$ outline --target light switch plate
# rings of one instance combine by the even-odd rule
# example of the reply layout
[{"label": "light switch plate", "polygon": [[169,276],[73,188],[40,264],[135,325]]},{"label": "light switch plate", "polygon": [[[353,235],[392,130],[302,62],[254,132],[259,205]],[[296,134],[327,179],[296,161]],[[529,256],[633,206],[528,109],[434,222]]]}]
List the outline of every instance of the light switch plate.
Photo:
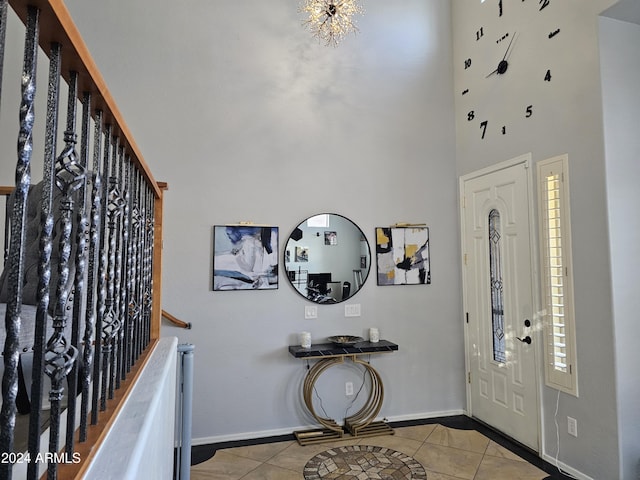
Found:
[{"label": "light switch plate", "polygon": [[318,314],[317,311],[317,306],[305,306],[305,319],[316,319]]},{"label": "light switch plate", "polygon": [[359,304],[351,304],[349,305],[345,305],[345,317],[357,317],[361,316],[361,305]]}]

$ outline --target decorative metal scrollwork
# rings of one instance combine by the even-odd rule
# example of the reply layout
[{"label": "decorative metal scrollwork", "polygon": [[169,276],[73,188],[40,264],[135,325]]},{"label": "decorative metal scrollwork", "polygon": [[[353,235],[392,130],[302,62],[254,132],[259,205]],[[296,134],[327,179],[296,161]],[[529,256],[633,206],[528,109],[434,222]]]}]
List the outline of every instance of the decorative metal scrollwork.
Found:
[{"label": "decorative metal scrollwork", "polygon": [[125,201],[121,192],[118,186],[118,179],[113,176],[109,178],[109,187],[107,209],[107,213],[110,223],[108,228],[115,228],[117,220],[120,218],[124,209]]},{"label": "decorative metal scrollwork", "polygon": [[64,135],[65,147],[56,160],[55,169],[55,176],[56,184],[66,197],[70,197],[74,192],[86,185],[86,177],[87,179],[86,168],[78,160],[78,155],[75,149],[77,141],[77,135],[72,131],[67,130]]}]

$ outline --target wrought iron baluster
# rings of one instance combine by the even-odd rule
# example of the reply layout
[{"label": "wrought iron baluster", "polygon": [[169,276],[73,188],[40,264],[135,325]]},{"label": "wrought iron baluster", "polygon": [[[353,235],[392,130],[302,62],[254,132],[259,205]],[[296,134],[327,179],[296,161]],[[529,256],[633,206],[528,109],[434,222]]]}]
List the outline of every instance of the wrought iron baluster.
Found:
[{"label": "wrought iron baluster", "polygon": [[[93,345],[95,334],[94,325],[96,321],[96,285],[99,293],[101,286],[100,277],[96,278],[96,271],[97,253],[100,249],[102,200],[102,183],[100,171],[100,159],[102,144],[102,111],[97,111],[95,115],[94,132],[94,144],[92,174],[91,220],[90,229],[88,261],[88,278],[85,321],[83,360],[83,366],[81,380],[82,394],[79,439],[80,443],[86,441],[88,425],[87,425],[89,398],[89,391],[94,358],[94,351],[98,348]],[[95,384],[100,383],[94,379]]]},{"label": "wrought iron baluster", "polygon": [[137,188],[136,192],[138,211],[138,235],[136,243],[136,276],[137,280],[136,291],[137,322],[136,341],[134,348],[134,354],[133,361],[137,360],[143,349],[144,339],[144,304],[145,278],[144,273],[145,265],[144,261],[145,249],[146,227],[146,206],[144,198],[142,195],[143,181],[140,172],[136,172],[136,180]]},{"label": "wrought iron baluster", "polygon": [[131,211],[129,249],[127,257],[127,269],[129,282],[127,289],[129,293],[128,309],[128,331],[125,339],[126,355],[126,371],[129,372],[133,363],[134,347],[137,336],[136,331],[136,327],[139,321],[139,304],[136,291],[137,292],[139,288],[139,282],[136,274],[137,244],[137,240],[140,234],[140,219],[138,199],[135,193],[137,190],[135,170],[131,169],[129,173],[131,189],[134,194],[131,196],[133,203]]},{"label": "wrought iron baluster", "polygon": [[[3,353],[4,357],[4,371],[2,381],[2,406],[0,410],[0,453],[12,453],[16,415],[15,401],[18,385],[19,338],[22,295],[22,283],[24,262],[25,211],[30,180],[30,166],[33,143],[32,135],[34,118],[34,107],[36,88],[36,71],[39,29],[38,25],[39,9],[29,6],[25,41],[22,80],[22,96],[20,108],[20,126],[18,138],[18,151],[15,175],[16,183],[14,204],[12,208],[12,217],[9,262],[9,278],[8,297],[5,321],[6,335]],[[12,476],[11,463],[0,463],[0,478],[10,480]]]},{"label": "wrought iron baluster", "polygon": [[[7,18],[8,4],[7,0],[0,0],[0,105],[1,107],[2,91],[3,69],[4,54],[4,50],[6,35],[6,24]],[[5,245],[7,244],[5,241]]]},{"label": "wrought iron baluster", "polygon": [[129,258],[130,220],[131,209],[130,206],[130,191],[131,187],[130,182],[131,164],[128,157],[122,159],[122,182],[124,190],[124,204],[122,228],[120,238],[121,242],[120,247],[121,284],[118,310],[122,319],[123,325],[119,333],[118,343],[119,347],[117,361],[117,374],[115,380],[115,389],[120,388],[120,381],[126,378],[126,338],[128,334],[130,320],[128,314],[127,304],[129,292],[130,282],[128,267]]},{"label": "wrought iron baluster", "polygon": [[[78,178],[76,187],[77,195],[74,212],[77,226],[75,241],[75,270],[72,319],[71,344],[78,350],[80,345],[80,326],[84,312],[82,308],[85,286],[84,280],[86,261],[86,241],[88,233],[88,227],[86,215],[86,174],[89,152],[89,137],[91,106],[91,94],[86,91],[83,95],[83,100],[80,153],[74,171],[82,172],[82,179]],[[74,439],[78,383],[79,356],[77,356],[71,370],[67,376],[68,388],[66,446],[66,452],[70,457],[74,450]]]},{"label": "wrought iron baluster", "polygon": [[[104,341],[105,337],[104,324],[108,310],[107,304],[108,274],[108,243],[106,230],[109,213],[109,202],[110,184],[102,185],[101,197],[100,222],[100,240],[97,282],[96,327],[96,343],[93,376],[91,425],[95,425],[98,421],[99,411],[103,410],[101,403],[103,378],[103,366],[106,362]],[[111,124],[105,125],[102,178],[109,180],[109,168],[111,155],[112,129]],[[98,342],[98,334],[100,337]]]},{"label": "wrought iron baluster", "polygon": [[144,348],[144,335],[145,330],[144,319],[144,312],[145,306],[144,302],[145,280],[145,267],[144,258],[145,254],[146,224],[146,220],[145,216],[146,206],[144,202],[144,197],[141,196],[141,188],[142,179],[139,171],[136,176],[138,185],[137,194],[140,211],[139,213],[140,221],[139,235],[137,241],[136,271],[137,285],[136,295],[137,305],[137,334],[135,352],[135,359],[137,359]]},{"label": "wrought iron baluster", "polygon": [[146,207],[147,229],[145,239],[146,243],[145,254],[146,273],[144,283],[145,287],[144,298],[144,313],[145,335],[145,340],[143,348],[146,348],[151,338],[151,317],[153,302],[152,292],[153,290],[153,256],[154,244],[155,222],[155,210],[154,196],[149,185],[145,183],[146,201]]},{"label": "wrought iron baluster", "polygon": [[114,295],[113,299],[114,313],[119,323],[119,327],[113,338],[113,346],[110,370],[109,387],[108,399],[113,399],[118,373],[119,360],[121,351],[121,339],[123,314],[120,303],[120,294],[122,286],[122,258],[121,253],[123,225],[127,203],[127,194],[125,182],[123,177],[124,149],[121,145],[118,150],[117,173],[117,181],[121,188],[121,198],[119,220],[116,225],[115,236],[115,261],[114,284]]},{"label": "wrought iron baluster", "polygon": [[[77,93],[78,73],[73,71],[70,74],[67,111],[67,127],[64,135],[65,147],[56,160],[55,169],[55,183],[63,195],[60,203],[61,217],[61,234],[58,248],[59,254],[58,277],[56,288],[56,298],[53,322],[53,332],[48,341],[45,356],[45,372],[51,379],[50,402],[51,400],[50,422],[49,452],[54,454],[59,452],[60,417],[64,390],[63,383],[74,365],[78,354],[76,347],[66,338],[64,330],[69,319],[68,302],[70,293],[69,289],[70,263],[72,252],[72,235],[76,193],[83,188],[86,180],[86,170],[77,159],[78,155],[75,149],[77,138],[75,131],[77,112]],[[48,465],[48,479],[57,479],[57,465],[51,461]]]},{"label": "wrought iron baluster", "polygon": [[116,237],[118,224],[122,213],[123,201],[118,184],[118,179],[116,175],[118,146],[118,141],[116,137],[112,151],[112,157],[111,172],[109,178],[109,188],[107,214],[108,220],[108,240],[107,295],[105,304],[106,310],[102,323],[102,369],[100,410],[106,410],[106,404],[110,373],[114,366],[114,340],[121,326],[120,320],[117,316],[115,310],[116,250]]},{"label": "wrought iron baluster", "polygon": [[[45,134],[45,149],[42,188],[41,211],[40,257],[38,267],[38,307],[35,327],[34,348],[32,368],[31,407],[29,422],[29,430],[28,449],[30,458],[37,458],[40,451],[42,394],[43,387],[44,354],[50,295],[51,267],[51,253],[53,246],[53,231],[54,223],[52,211],[55,153],[57,149],[58,116],[59,108],[61,65],[61,44],[51,44]],[[36,462],[29,462],[27,475],[29,480],[34,480],[38,478],[38,466]]]}]

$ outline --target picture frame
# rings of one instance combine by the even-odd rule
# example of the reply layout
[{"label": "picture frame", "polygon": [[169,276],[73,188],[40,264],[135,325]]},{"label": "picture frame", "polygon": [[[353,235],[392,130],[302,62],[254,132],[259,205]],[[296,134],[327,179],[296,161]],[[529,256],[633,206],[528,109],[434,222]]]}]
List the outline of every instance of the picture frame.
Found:
[{"label": "picture frame", "polygon": [[429,236],[429,228],[425,226],[404,226],[402,227],[376,227],[375,232],[375,240],[377,271],[377,284],[381,286],[400,285],[426,285],[431,283]]},{"label": "picture frame", "polygon": [[273,226],[235,225],[215,225],[213,229],[213,252],[212,291],[253,290],[270,290],[277,289],[279,285],[278,270],[279,227]]},{"label": "picture frame", "polygon": [[309,260],[309,249],[308,247],[300,246],[296,246],[295,249],[295,262],[308,262]]}]

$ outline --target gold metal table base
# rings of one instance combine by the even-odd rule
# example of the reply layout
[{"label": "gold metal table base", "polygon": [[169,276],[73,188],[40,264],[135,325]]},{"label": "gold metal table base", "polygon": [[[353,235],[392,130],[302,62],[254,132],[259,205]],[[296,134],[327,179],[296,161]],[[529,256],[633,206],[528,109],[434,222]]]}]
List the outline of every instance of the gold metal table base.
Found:
[{"label": "gold metal table base", "polygon": [[[343,438],[345,432],[349,433],[354,437],[361,437],[394,434],[394,430],[384,422],[373,422],[381,408],[384,396],[384,390],[381,377],[377,371],[368,363],[360,360],[355,355],[343,355],[320,359],[308,372],[303,383],[303,399],[306,407],[323,428],[294,432],[296,438],[300,445],[305,445]],[[334,420],[319,416],[314,409],[312,399],[315,384],[320,375],[329,368],[335,365],[344,363],[345,356],[353,362],[363,366],[368,374],[371,384],[368,398],[360,410],[345,419],[344,426],[338,425]]]}]

